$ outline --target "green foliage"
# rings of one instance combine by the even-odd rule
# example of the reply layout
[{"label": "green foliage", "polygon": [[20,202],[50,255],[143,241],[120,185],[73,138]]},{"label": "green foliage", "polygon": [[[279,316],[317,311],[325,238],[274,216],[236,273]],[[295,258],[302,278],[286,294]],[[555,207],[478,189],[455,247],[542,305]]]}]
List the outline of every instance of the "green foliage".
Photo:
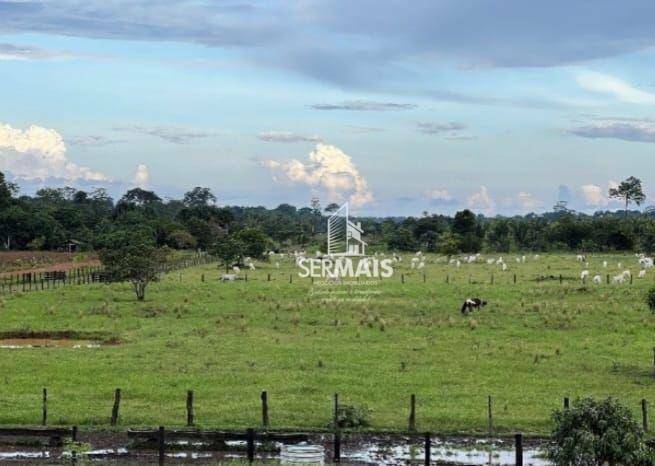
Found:
[{"label": "green foliage", "polygon": [[438,250],[441,254],[448,255],[452,255],[457,254],[460,250],[461,246],[460,242],[460,238],[456,235],[449,232],[445,232],[440,235],[438,242]]},{"label": "green foliage", "polygon": [[[319,199],[313,199],[310,207],[297,207],[284,203],[273,209],[261,207],[217,206],[216,198],[209,188],[196,187],[187,192],[182,199],[164,200],[154,192],[140,188],[130,189],[116,204],[103,188],[88,192],[68,187],[39,189],[35,196],[16,197],[16,186],[4,180],[4,175],[0,174],[0,249],[23,249],[39,247],[49,250],[64,250],[68,241],[77,240],[86,251],[100,248],[99,238],[117,224],[127,227],[147,227],[154,232],[155,244],[159,247],[211,249],[219,236],[237,235],[248,249],[244,254],[254,257],[273,245],[287,251],[302,248],[325,250],[326,217],[339,206],[331,203],[321,212]],[[488,251],[501,252],[538,251],[575,251],[598,252],[635,250],[648,253],[655,252],[655,211],[640,213],[597,212],[593,215],[579,214],[567,209],[557,209],[540,215],[486,218],[469,210],[459,211],[453,217],[425,212],[419,217],[358,217],[351,220],[361,222],[370,250],[468,252]],[[630,177],[610,193],[626,201],[626,208],[632,203],[641,204],[644,200],[640,180]],[[442,247],[439,240],[446,232],[448,241]]]},{"label": "green foliage", "polygon": [[339,404],[337,410],[336,416],[338,427],[341,428],[352,428],[354,429],[368,427],[370,424],[370,419],[372,412],[366,405],[343,405]]},{"label": "green foliage", "polygon": [[646,299],[647,304],[650,309],[655,312],[655,287],[651,287],[648,291]]},{"label": "green foliage", "polygon": [[634,202],[639,206],[646,198],[646,197],[643,191],[640,179],[631,176],[620,183],[618,187],[609,189],[609,197],[612,198],[624,200],[625,204],[625,212],[627,217],[629,203]]},{"label": "green foliage", "polygon": [[612,465],[649,466],[653,465],[653,454],[645,444],[643,431],[634,419],[630,410],[612,397],[600,401],[592,398],[584,398],[577,400],[571,408],[556,411],[553,415],[555,426],[552,435],[554,445],[548,449],[548,457],[558,466],[602,466],[606,464]]},{"label": "green foliage", "polygon": [[269,238],[260,230],[256,228],[246,228],[237,233],[237,239],[243,246],[243,253],[245,256],[257,259],[264,257],[266,250],[270,248],[271,242]]},{"label": "green foliage", "polygon": [[103,247],[100,251],[99,255],[105,269],[114,280],[123,280],[132,282],[138,300],[144,300],[148,284],[158,279],[166,259],[167,251],[156,247],[152,233],[144,229],[126,229],[118,228],[103,236]]},{"label": "green foliage", "polygon": [[239,239],[228,235],[224,235],[215,242],[211,249],[211,253],[222,260],[223,265],[225,266],[226,270],[234,263],[241,262],[244,256],[245,246]]}]

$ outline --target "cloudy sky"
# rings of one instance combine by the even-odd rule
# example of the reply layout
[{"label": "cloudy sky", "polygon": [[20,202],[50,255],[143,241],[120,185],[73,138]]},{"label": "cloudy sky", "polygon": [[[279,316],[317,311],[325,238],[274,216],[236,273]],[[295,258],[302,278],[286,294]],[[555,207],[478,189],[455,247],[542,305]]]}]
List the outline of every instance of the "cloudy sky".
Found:
[{"label": "cloudy sky", "polygon": [[193,185],[211,186],[222,204],[274,206],[283,202],[306,206],[315,194],[323,203],[348,200],[362,214],[395,215],[446,212],[468,207],[484,214],[542,212],[561,199],[583,212],[619,207],[605,197],[609,186],[633,174],[643,180],[650,204],[655,202],[655,4],[651,1],[555,0],[550,2],[445,0],[272,1],[166,0],[0,0],[0,167],[28,193],[41,185],[107,186],[116,194],[132,186],[146,186],[165,196],[178,196]]}]

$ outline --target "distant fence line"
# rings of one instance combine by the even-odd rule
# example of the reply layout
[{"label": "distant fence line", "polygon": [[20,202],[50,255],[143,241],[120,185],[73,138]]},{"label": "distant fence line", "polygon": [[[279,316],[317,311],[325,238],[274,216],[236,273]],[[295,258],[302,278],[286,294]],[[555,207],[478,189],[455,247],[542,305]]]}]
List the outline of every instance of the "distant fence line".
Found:
[{"label": "distant fence line", "polygon": [[[106,283],[114,281],[109,273],[102,266],[92,267],[85,266],[64,271],[28,272],[17,274],[13,274],[0,278],[0,293],[15,292],[43,291],[69,285],[80,285],[96,283]],[[208,254],[199,254],[193,257],[182,257],[167,262],[160,270],[160,274],[215,262],[217,259]]]},{"label": "distant fence line", "polygon": [[[425,274],[418,275],[401,273],[395,278],[374,278],[362,277],[335,279],[327,278],[305,278],[292,274],[268,274],[257,277],[245,273],[236,277],[236,280],[267,282],[280,281],[291,284],[301,282],[308,282],[313,283],[318,280],[333,281],[336,285],[341,280],[351,283],[365,282],[369,283],[373,280],[386,281],[398,281],[402,284],[421,283],[443,283],[448,284],[463,283],[471,285],[491,285],[550,282],[567,283],[576,283],[583,286],[592,285],[591,280],[561,275],[539,275],[530,277],[513,274],[491,274],[485,277],[471,274],[464,276],[447,274],[438,276]],[[0,279],[0,293],[16,291],[24,292],[45,290],[73,284],[85,284],[114,281],[108,273],[101,267],[84,267],[65,271],[57,271],[34,273],[13,274]],[[161,273],[168,273],[173,271],[217,262],[217,259],[209,255],[203,255],[191,259],[187,258],[179,259],[169,263],[161,269]],[[606,284],[613,284],[611,274],[607,274],[602,281]],[[624,284],[633,284],[635,278],[631,275]],[[204,272],[198,279],[202,282],[207,282]],[[221,274],[217,273],[216,277],[219,281]]]}]

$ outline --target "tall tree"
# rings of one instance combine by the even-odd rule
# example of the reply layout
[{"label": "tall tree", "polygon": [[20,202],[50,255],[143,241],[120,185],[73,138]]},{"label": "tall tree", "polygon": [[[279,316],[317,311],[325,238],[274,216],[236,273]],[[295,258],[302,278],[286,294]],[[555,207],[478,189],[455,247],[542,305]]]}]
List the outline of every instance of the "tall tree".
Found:
[{"label": "tall tree", "polygon": [[210,188],[196,187],[191,190],[185,193],[183,202],[185,206],[190,207],[205,207],[211,204],[216,203],[217,197],[211,192]]},{"label": "tall tree", "polygon": [[161,269],[165,262],[166,256],[165,250],[156,248],[153,233],[145,229],[119,227],[103,237],[103,244],[99,256],[105,268],[115,280],[124,280],[132,282],[138,300],[144,300],[146,289],[149,283],[158,280]]},{"label": "tall tree", "polygon": [[625,206],[625,215],[627,218],[629,203],[633,202],[639,206],[646,198],[641,185],[641,180],[635,177],[631,176],[620,183],[618,187],[609,189],[609,197],[611,198],[624,200]]},{"label": "tall tree", "polygon": [[8,206],[12,198],[12,196],[17,190],[16,186],[12,183],[7,182],[3,173],[0,171],[0,208]]}]

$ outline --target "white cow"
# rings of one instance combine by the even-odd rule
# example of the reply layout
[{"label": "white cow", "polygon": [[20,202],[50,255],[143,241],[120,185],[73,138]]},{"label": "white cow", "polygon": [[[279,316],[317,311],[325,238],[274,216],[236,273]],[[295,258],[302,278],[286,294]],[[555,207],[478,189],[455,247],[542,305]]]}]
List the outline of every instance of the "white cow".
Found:
[{"label": "white cow", "polygon": [[601,275],[595,275],[593,278],[593,283],[599,285],[601,284],[602,280],[602,279]]}]

